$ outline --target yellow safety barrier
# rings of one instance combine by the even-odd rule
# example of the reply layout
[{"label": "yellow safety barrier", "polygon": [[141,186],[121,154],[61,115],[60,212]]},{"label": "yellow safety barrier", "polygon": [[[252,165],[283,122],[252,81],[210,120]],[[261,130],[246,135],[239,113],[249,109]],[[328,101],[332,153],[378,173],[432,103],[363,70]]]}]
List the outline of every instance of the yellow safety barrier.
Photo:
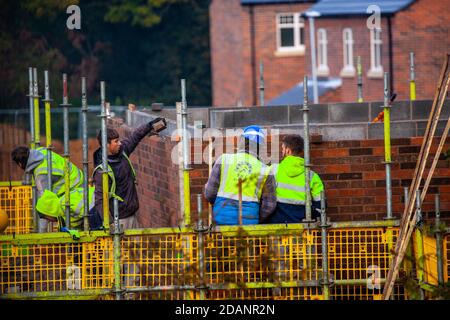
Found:
[{"label": "yellow safety barrier", "polygon": [[446,234],[444,238],[443,245],[443,260],[444,264],[443,268],[444,278],[444,282],[446,283],[450,281],[450,234]]},{"label": "yellow safety barrier", "polygon": [[[339,300],[360,299],[375,300],[380,298],[399,228],[375,222],[365,227],[360,223],[339,223],[327,229],[327,256],[323,255],[321,230],[317,228],[305,228],[304,224],[277,225],[237,226],[221,227],[216,230],[198,230],[190,228],[174,229],[170,228],[126,230],[120,241],[120,292],[114,291],[114,255],[112,236],[104,231],[81,232],[81,240],[73,240],[68,233],[22,234],[32,231],[31,208],[31,186],[0,187],[0,207],[10,215],[10,225],[5,235],[0,236],[0,298],[53,298],[78,299],[82,298],[115,299],[119,293],[129,299],[300,299],[318,300],[325,298],[323,291],[323,263],[328,262],[329,298]],[[424,237],[423,246],[425,283],[434,285],[436,277],[436,242],[434,238]],[[449,281],[450,249],[450,235],[445,235],[443,248],[444,280]],[[400,281],[395,288],[394,299],[406,299],[408,295]]]},{"label": "yellow safety barrier", "polygon": [[424,262],[423,264],[424,268],[424,281],[429,284],[436,286],[438,285],[437,256],[436,252],[437,254],[436,237],[424,236],[423,239],[423,256],[422,258]]},{"label": "yellow safety barrier", "polygon": [[95,241],[90,243],[79,243],[17,244],[10,242],[1,242],[0,281],[0,294],[23,295],[27,297],[27,293],[40,293],[39,297],[58,297],[77,298],[77,291],[93,289],[111,288],[113,276],[112,249],[112,241],[108,238],[99,238]]},{"label": "yellow safety barrier", "polygon": [[8,226],[4,232],[4,234],[23,234],[32,232],[33,226],[32,210],[31,195],[32,195],[31,186],[16,186],[14,187],[0,187],[0,210],[4,210],[8,216]]},{"label": "yellow safety barrier", "polygon": [[[324,299],[322,291],[322,270],[323,258],[320,229],[304,229],[300,223],[278,231],[273,225],[242,228],[229,226],[224,232],[212,231],[201,233],[191,229],[149,229],[127,230],[121,239],[120,273],[122,295],[127,299],[292,299],[319,300]],[[102,231],[92,232],[81,232],[81,240],[73,240],[68,233],[50,233],[0,237],[1,258],[0,273],[0,297],[14,298],[114,299],[114,265],[112,236]],[[332,229],[328,232],[328,257],[329,277],[331,281],[330,295],[332,299],[357,299],[376,300],[381,294],[380,280],[386,276],[390,255],[389,251],[390,241],[387,231],[397,234],[398,228],[368,227]],[[399,284],[394,295],[394,299],[404,299],[406,294]],[[199,236],[203,241],[200,250]]]}]

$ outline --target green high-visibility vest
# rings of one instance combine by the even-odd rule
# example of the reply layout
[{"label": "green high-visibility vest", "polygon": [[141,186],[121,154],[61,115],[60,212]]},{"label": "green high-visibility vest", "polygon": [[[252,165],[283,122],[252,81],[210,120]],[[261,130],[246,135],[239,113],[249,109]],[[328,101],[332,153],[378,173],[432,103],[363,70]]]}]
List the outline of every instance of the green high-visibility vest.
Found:
[{"label": "green high-visibility vest", "polygon": [[[292,177],[287,174],[290,165],[293,165],[294,161],[298,165],[303,165],[305,160],[299,157],[290,156],[278,164],[272,164],[272,174],[274,175],[276,182],[276,192],[277,202],[298,205],[306,205],[305,174],[304,170],[300,175]],[[311,170],[309,171],[310,181],[310,189],[312,201],[320,201],[320,195],[324,188],[323,184],[318,174]]]},{"label": "green high-visibility vest", "polygon": [[262,194],[262,188],[270,172],[270,167],[264,164],[254,156],[246,153],[237,153],[235,154],[223,154],[221,158],[221,176],[219,188],[217,196],[235,200],[239,200],[239,182],[241,182],[242,188],[242,201],[255,202],[259,202]]},{"label": "green high-visibility vest", "polygon": [[[64,172],[65,164],[64,166],[65,161],[63,157],[56,153],[52,151],[52,176],[58,176],[59,180],[55,183],[53,183],[51,190],[59,197],[63,195],[65,191],[64,184],[65,186]],[[83,180],[83,172],[70,162],[69,163],[69,172],[70,190],[82,186]],[[35,149],[43,154],[44,158],[42,162],[34,169],[34,176],[42,175],[46,175],[48,173],[47,160],[47,149],[43,147]]]},{"label": "green high-visibility vest", "polygon": [[[72,229],[83,229],[83,219],[84,209],[83,192],[83,188],[76,188],[70,192],[70,225]],[[92,208],[94,205],[94,193],[95,187],[89,187],[88,190],[89,208]],[[60,198],[60,204],[63,211],[65,207],[65,194]]]},{"label": "green high-visibility vest", "polygon": [[[112,169],[110,165],[108,163],[108,175],[111,180],[111,184],[109,192],[109,198],[114,197],[118,199],[119,201],[123,201],[124,200],[115,193],[116,189],[116,182],[114,174]],[[128,162],[132,171],[134,180],[136,183],[136,173],[134,168],[129,158],[124,151],[122,154]],[[99,164],[99,165],[95,167],[93,173],[92,172],[92,177],[93,179],[95,173],[97,170],[102,168],[102,164]]]}]

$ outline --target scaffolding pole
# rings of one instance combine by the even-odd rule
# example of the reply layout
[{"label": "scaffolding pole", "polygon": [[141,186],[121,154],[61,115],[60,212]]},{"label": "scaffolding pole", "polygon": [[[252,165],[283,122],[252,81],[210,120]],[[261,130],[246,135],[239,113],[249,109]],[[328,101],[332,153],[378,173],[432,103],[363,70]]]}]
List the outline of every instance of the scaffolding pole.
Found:
[{"label": "scaffolding pole", "polygon": [[362,69],[361,56],[358,56],[357,59],[357,97],[357,102],[362,103],[363,101],[363,87]]},{"label": "scaffolding pole", "polygon": [[35,149],[35,131],[34,124],[35,126],[34,119],[34,108],[33,99],[34,95],[33,74],[33,69],[34,68],[30,67],[28,68],[29,74],[29,95],[28,93],[29,101],[30,122],[30,147],[31,149]]},{"label": "scaffolding pole", "polygon": [[89,231],[89,216],[88,218],[89,210],[89,189],[88,180],[89,174],[88,148],[87,125],[87,111],[88,113],[87,99],[86,78],[82,77],[81,89],[82,93],[82,97],[81,102],[82,106],[81,110],[82,130],[82,147],[83,169],[83,197],[84,211],[83,213],[84,231]]},{"label": "scaffolding pole", "polygon": [[102,182],[103,204],[103,226],[105,230],[109,230],[109,192],[108,169],[109,171],[107,159],[108,157],[107,146],[107,116],[105,98],[105,82],[101,80],[100,84],[101,106],[101,112],[100,119],[101,117],[102,149]]},{"label": "scaffolding pole", "polygon": [[440,222],[440,198],[439,194],[435,194],[435,224],[436,246],[437,267],[438,279],[438,284],[443,286],[444,282],[444,274],[443,251],[443,240]]},{"label": "scaffolding pole", "polygon": [[121,232],[119,222],[119,217],[118,200],[115,196],[113,200],[114,220],[113,242],[113,246],[114,280],[114,288],[115,296],[116,300],[121,300],[122,291],[121,284],[121,274],[120,269],[121,265],[120,261],[121,257],[121,251],[120,236]]},{"label": "scaffolding pole", "polygon": [[[30,127],[30,149],[35,149],[35,130],[34,126],[35,124],[34,120],[35,116],[34,111],[34,93],[33,72],[33,68],[29,66],[28,70],[29,80],[29,95],[28,93],[29,101]],[[32,206],[33,228],[34,232],[38,232],[38,224],[39,218],[37,215],[35,207],[36,207],[36,188],[32,174],[28,173],[25,177],[26,181],[26,184],[32,186]]]},{"label": "scaffolding pole", "polygon": [[48,70],[45,70],[44,73],[45,97],[43,100],[44,104],[45,112],[46,138],[47,162],[47,178],[48,190],[52,190],[52,149],[53,149],[52,145],[51,122],[51,103],[52,99],[50,97],[49,79]]},{"label": "scaffolding pole", "polygon": [[410,52],[410,100],[412,101],[416,100],[416,92],[415,73],[414,56],[414,52]]},{"label": "scaffolding pole", "polygon": [[69,138],[69,118],[68,109],[70,105],[68,101],[67,75],[67,74],[63,72],[63,102],[61,105],[63,108],[63,122],[64,154],[64,166],[65,198],[65,208],[66,226],[69,230],[71,228],[70,223],[70,161]]},{"label": "scaffolding pole", "polygon": [[389,75],[387,72],[384,75],[384,131],[385,162],[386,178],[387,215],[384,219],[393,219],[392,212],[392,197],[391,174],[391,149],[390,114],[390,108],[391,110],[390,100]]},{"label": "scaffolding pole", "polygon": [[35,146],[37,149],[40,145],[40,120],[39,99],[38,82],[37,69],[33,68],[33,90],[34,96],[33,94],[34,104],[34,127],[35,131],[34,135],[35,141]]},{"label": "scaffolding pole", "polygon": [[181,79],[181,94],[182,98],[181,109],[182,135],[183,157],[183,174],[184,196],[184,218],[183,216],[184,227],[190,224],[191,215],[190,204],[190,176],[189,171],[191,170],[190,165],[190,151],[188,137],[189,136],[187,128],[187,113],[186,90],[186,84],[185,79]]},{"label": "scaffolding pole", "polygon": [[310,152],[309,129],[309,123],[308,110],[309,112],[308,103],[308,81],[307,76],[304,76],[304,101],[302,110],[303,112],[303,119],[304,141],[304,156],[305,178],[305,201],[306,199],[305,208],[305,219],[302,221],[308,223],[313,221],[311,217],[311,202],[310,179]]},{"label": "scaffolding pole", "polygon": [[204,233],[209,229],[204,227],[202,219],[203,219],[202,214],[202,195],[197,193],[197,207],[198,217],[197,224],[198,242],[197,259],[198,257],[199,278],[200,282],[197,288],[200,292],[200,300],[204,300],[206,296],[206,291],[207,287],[205,281],[205,259],[204,254],[205,248],[205,244]]},{"label": "scaffolding pole", "polygon": [[322,255],[322,267],[323,271],[322,282],[323,294],[324,300],[329,300],[330,298],[329,288],[330,286],[328,264],[328,249],[327,232],[327,228],[331,227],[327,222],[326,212],[325,205],[325,195],[324,191],[321,191],[320,196],[321,200],[320,221],[321,233]]},{"label": "scaffolding pole", "polygon": [[260,61],[260,84],[259,88],[260,92],[260,105],[263,106],[265,105],[264,93],[265,89],[264,76],[264,65],[262,61]]}]

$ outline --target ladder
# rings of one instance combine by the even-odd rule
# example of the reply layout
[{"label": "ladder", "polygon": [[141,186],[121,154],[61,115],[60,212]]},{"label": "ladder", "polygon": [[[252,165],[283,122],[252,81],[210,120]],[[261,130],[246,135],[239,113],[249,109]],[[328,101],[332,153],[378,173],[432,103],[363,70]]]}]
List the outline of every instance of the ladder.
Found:
[{"label": "ladder", "polygon": [[[445,101],[450,81],[450,66],[449,64],[450,54],[446,54],[445,62],[442,67],[438,84],[436,90],[422,145],[420,151],[405,207],[401,220],[399,233],[390,267],[383,290],[383,299],[388,300],[391,294],[402,262],[409,242],[416,223],[417,215],[413,212],[416,195],[421,183],[430,150],[439,119],[441,111]],[[428,173],[424,186],[420,194],[420,203],[424,201],[425,196],[441,152],[450,129],[450,117],[449,117],[431,166]]]}]

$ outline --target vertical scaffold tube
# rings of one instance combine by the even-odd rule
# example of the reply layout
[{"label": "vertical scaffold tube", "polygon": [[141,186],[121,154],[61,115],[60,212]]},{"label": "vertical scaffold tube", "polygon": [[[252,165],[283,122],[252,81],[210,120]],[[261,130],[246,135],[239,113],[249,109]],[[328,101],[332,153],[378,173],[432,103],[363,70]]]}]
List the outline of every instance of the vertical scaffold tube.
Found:
[{"label": "vertical scaffold tube", "polygon": [[109,197],[108,164],[107,159],[108,155],[107,148],[107,116],[105,98],[105,82],[101,80],[100,84],[101,96],[101,121],[102,143],[102,182],[103,204],[103,225],[105,230],[109,230]]},{"label": "vertical scaffold tube", "polygon": [[118,199],[114,197],[113,201],[114,221],[113,252],[114,252],[113,256],[114,270],[114,288],[116,300],[121,300],[121,280],[120,269],[121,265],[120,261],[121,257],[120,238],[119,214],[118,203]]},{"label": "vertical scaffold tube", "polygon": [[357,93],[358,95],[357,102],[361,103],[363,102],[362,77],[362,71],[361,56],[358,56],[357,59],[357,89],[358,89]]},{"label": "vertical scaffold tube", "polygon": [[305,208],[305,217],[304,222],[312,222],[311,215],[311,202],[310,179],[310,153],[309,146],[310,148],[309,139],[309,125],[308,110],[309,112],[308,105],[308,81],[307,76],[304,76],[304,101],[302,111],[303,111],[304,141],[304,155],[305,177],[305,201],[306,199]]},{"label": "vertical scaffold tube", "polygon": [[410,52],[410,100],[412,101],[416,100],[416,92],[415,73],[414,56],[414,52]]},{"label": "vertical scaffold tube", "polygon": [[[28,72],[29,70],[29,103],[30,125],[30,149],[35,149],[35,120],[34,101],[34,91],[33,72],[33,68],[29,67]],[[26,174],[26,182],[32,186],[32,206],[33,228],[34,232],[38,232],[38,224],[39,218],[36,212],[36,187],[33,178],[33,174]]]},{"label": "vertical scaffold tube", "polygon": [[444,282],[444,278],[443,255],[443,240],[441,228],[440,223],[440,199],[439,194],[435,194],[435,223],[436,245],[437,268],[438,278],[438,284],[443,286]]},{"label": "vertical scaffold tube", "polygon": [[390,99],[389,78],[389,74],[386,72],[384,75],[384,130],[385,161],[386,175],[386,186],[387,208],[387,214],[386,219],[393,219],[392,212],[392,198],[391,175],[391,149],[390,126]]},{"label": "vertical scaffold tube", "polygon": [[[422,233],[420,229],[416,227],[415,232],[416,248],[417,278],[421,284],[424,280],[424,258],[423,241],[423,237]],[[416,190],[416,226],[421,223],[422,219],[421,202],[421,194],[420,190]]]},{"label": "vertical scaffold tube", "polygon": [[30,121],[30,147],[31,149],[35,149],[35,131],[34,124],[35,126],[34,120],[35,116],[34,111],[34,107],[33,100],[34,94],[33,73],[33,68],[29,66],[28,72],[29,70],[29,96],[28,94],[29,99],[29,103]]},{"label": "vertical scaffold tube", "polygon": [[328,259],[327,229],[329,226],[327,222],[326,212],[325,205],[325,194],[323,190],[320,195],[321,199],[321,211],[320,218],[321,226],[320,224],[321,230],[322,254],[322,263],[323,275],[322,280],[323,292],[323,296],[324,300],[330,300],[329,289],[330,284],[329,280]]},{"label": "vertical scaffold tube", "polygon": [[88,180],[89,175],[88,160],[88,149],[87,126],[87,111],[88,113],[87,99],[86,78],[82,76],[82,82],[81,86],[82,92],[82,98],[81,102],[82,106],[81,110],[82,122],[82,139],[83,177],[83,197],[84,211],[83,215],[84,219],[84,231],[89,231],[89,221],[88,217],[89,211],[89,201],[88,194],[89,196],[88,187],[89,189]]},{"label": "vertical scaffold tube", "polygon": [[65,192],[65,209],[66,225],[69,230],[71,228],[70,223],[70,164],[69,135],[69,119],[68,110],[69,104],[68,99],[67,74],[63,73],[63,101],[62,105],[63,109],[63,127],[64,161],[64,170]]},{"label": "vertical scaffold tube", "polygon": [[204,236],[205,228],[203,227],[202,206],[202,195],[197,193],[197,206],[198,218],[197,222],[198,242],[198,259],[199,275],[200,285],[198,286],[200,290],[200,301],[205,299],[205,274],[204,251]]},{"label": "vertical scaffold tube", "polygon": [[[406,256],[410,258],[408,259],[404,259],[403,265],[404,265],[405,272],[410,276],[413,276],[411,275],[413,268],[413,257],[412,246],[410,242],[407,247],[407,251]],[[405,186],[403,189],[404,191],[404,200],[405,208],[408,204],[409,194],[409,188]],[[388,248],[389,252],[392,252],[393,246],[395,244],[389,242]],[[392,232],[389,228],[388,231],[391,231],[391,235],[393,233]],[[393,255],[391,253],[390,257],[392,258]],[[393,296],[391,296],[391,301],[393,298]]]},{"label": "vertical scaffold tube", "polygon": [[184,200],[184,164],[183,151],[184,153],[182,142],[183,137],[182,124],[182,102],[176,102],[176,112],[177,134],[178,132],[177,142],[181,142],[181,146],[179,143],[177,152],[179,165],[178,169],[179,179],[179,192],[180,210],[178,213],[178,217],[177,222],[179,226],[184,222],[184,213],[185,209]]},{"label": "vertical scaffold tube", "polygon": [[50,97],[49,79],[48,70],[45,70],[44,73],[45,97],[44,101],[45,114],[46,136],[47,161],[47,178],[48,190],[52,190],[52,146],[51,123],[51,103],[52,99]]},{"label": "vertical scaffold tube", "polygon": [[181,107],[182,125],[182,135],[183,157],[183,167],[184,189],[184,204],[185,208],[184,215],[184,225],[186,226],[190,224],[190,176],[189,172],[190,168],[190,150],[189,146],[190,142],[188,141],[189,135],[187,128],[187,111],[186,92],[186,88],[185,79],[181,79],[181,87],[182,103]]},{"label": "vertical scaffold tube", "polygon": [[38,79],[37,73],[37,69],[33,67],[33,81],[34,83],[33,88],[34,110],[34,127],[35,131],[34,135],[35,139],[35,146],[37,149],[40,145],[40,119],[39,100]]},{"label": "vertical scaffold tube", "polygon": [[265,105],[264,93],[265,89],[264,78],[264,65],[262,61],[260,61],[260,88],[259,86],[260,92],[260,105],[263,106]]}]

